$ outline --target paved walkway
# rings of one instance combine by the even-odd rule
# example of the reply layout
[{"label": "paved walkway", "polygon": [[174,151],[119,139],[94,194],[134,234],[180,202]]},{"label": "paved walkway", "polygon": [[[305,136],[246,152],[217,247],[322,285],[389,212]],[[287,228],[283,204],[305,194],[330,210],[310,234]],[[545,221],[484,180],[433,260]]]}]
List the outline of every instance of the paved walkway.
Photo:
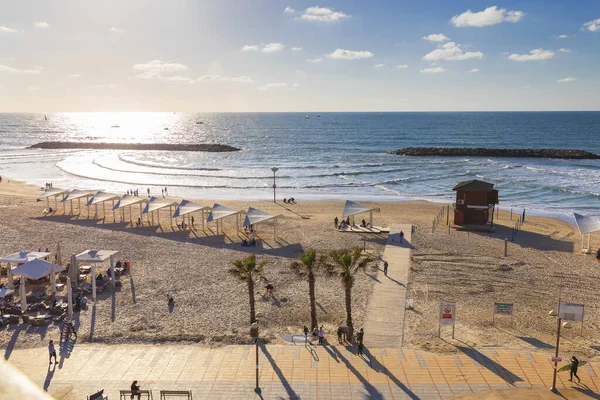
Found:
[{"label": "paved walkway", "polygon": [[[270,345],[260,348],[260,383],[262,399],[415,399],[446,399],[469,393],[489,390],[529,387],[549,387],[552,379],[552,365],[549,354],[494,350],[479,351],[467,348],[454,355],[437,356],[426,352],[394,348],[370,349],[363,360],[344,347],[332,346],[292,346]],[[259,399],[255,392],[255,347],[251,345],[226,347],[211,349],[193,345],[127,345],[109,346],[93,345],[75,345],[71,352],[59,352],[59,365],[54,369],[48,369],[47,352],[46,348],[15,350],[11,353],[9,362],[27,375],[35,384],[45,388],[57,399],[80,399],[100,389],[104,389],[111,399],[118,399],[118,390],[128,388],[133,380],[138,380],[143,389],[152,389],[157,399],[160,389],[192,390],[195,399]],[[594,362],[580,368],[581,386],[568,382],[568,373],[559,373],[558,388],[575,387],[581,391],[590,390],[597,393],[600,386],[600,365]],[[0,398],[2,390],[4,376],[0,375]]]},{"label": "paved walkway", "polygon": [[[383,259],[388,262],[388,273],[387,277],[380,270],[377,275],[377,280],[367,311],[367,315],[364,327],[365,331],[364,345],[371,348],[402,347],[403,338],[406,294],[406,288],[410,266],[411,245],[412,241],[411,234],[411,224],[393,224],[391,228],[383,255]],[[401,244],[399,233],[404,232],[404,238]],[[383,264],[379,267],[383,270]]]}]

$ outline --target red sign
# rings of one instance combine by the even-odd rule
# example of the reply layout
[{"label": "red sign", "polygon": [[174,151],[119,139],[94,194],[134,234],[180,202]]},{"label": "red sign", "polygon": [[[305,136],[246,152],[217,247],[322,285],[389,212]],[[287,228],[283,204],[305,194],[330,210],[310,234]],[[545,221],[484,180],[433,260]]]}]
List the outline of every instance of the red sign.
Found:
[{"label": "red sign", "polygon": [[562,362],[562,357],[552,357],[551,360],[553,362]]}]

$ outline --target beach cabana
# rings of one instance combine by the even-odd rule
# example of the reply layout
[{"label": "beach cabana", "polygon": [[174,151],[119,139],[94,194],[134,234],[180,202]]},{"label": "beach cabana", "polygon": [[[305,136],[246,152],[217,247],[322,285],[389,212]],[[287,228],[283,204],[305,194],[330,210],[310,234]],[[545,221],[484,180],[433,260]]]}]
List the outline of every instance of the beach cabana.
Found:
[{"label": "beach cabana", "polygon": [[217,228],[217,236],[219,233],[219,220],[231,216],[236,216],[236,227],[239,232],[239,216],[245,212],[241,210],[235,210],[219,204],[215,203],[212,208],[207,218],[207,222],[215,221]]},{"label": "beach cabana", "polygon": [[[61,201],[69,194],[69,190],[57,188],[47,188],[38,198],[40,201],[45,199],[47,203],[47,208],[50,208],[49,203],[50,205],[50,198],[54,198],[55,209],[59,208],[57,207],[58,202],[58,197],[61,197]],[[65,206],[63,201],[63,213],[65,210]]]},{"label": "beach cabana", "polygon": [[494,189],[494,184],[475,179],[473,180],[463,181],[454,186],[452,190],[456,192],[456,200],[454,208],[454,225],[480,225],[484,226],[488,224],[493,225],[493,221],[495,205],[499,203],[499,197],[498,190]]},{"label": "beach cabana", "polygon": [[373,211],[380,212],[380,208],[375,208],[367,207],[355,202],[347,200],[345,204],[344,209],[342,215],[342,219],[349,217],[351,217],[352,222],[351,225],[355,225],[354,220],[354,216],[358,214],[365,213],[369,212],[369,226],[373,229]]},{"label": "beach cabana", "polygon": [[[80,215],[81,211],[81,199],[84,198],[86,202],[86,204],[96,191],[92,190],[86,190],[74,189],[65,197],[60,201],[64,203],[68,201],[70,202],[70,210],[71,216],[73,213],[73,200],[77,200],[78,204],[78,210]],[[88,209],[88,218],[89,216],[89,207]]]},{"label": "beach cabana", "polygon": [[[575,220],[577,226],[582,236],[582,252],[588,253],[590,251],[591,233],[595,232],[600,231],[600,221],[577,213],[573,213]],[[584,238],[587,234],[587,247],[584,247]]]},{"label": "beach cabana", "polygon": [[244,220],[243,225],[245,227],[253,226],[252,233],[252,239],[254,240],[255,237],[256,225],[269,221],[273,220],[273,226],[274,240],[277,240],[277,218],[281,217],[281,214],[277,215],[264,211],[254,208],[250,207],[246,213],[246,216]]},{"label": "beach cabana", "polygon": [[113,221],[116,222],[115,209],[114,210],[115,201],[119,200],[122,196],[115,194],[101,191],[97,191],[93,196],[87,203],[86,206],[95,206],[95,219],[99,218],[98,217],[98,204],[102,204],[103,216],[104,221],[106,217],[105,203],[108,201],[112,201]]},{"label": "beach cabana", "polygon": [[154,211],[157,215],[157,222],[160,227],[160,210],[169,207],[169,217],[172,218],[172,207],[176,207],[179,205],[177,201],[169,198],[153,197],[150,198],[143,211],[143,214],[150,214],[152,218],[152,225],[154,225]]},{"label": "beach cabana", "polygon": [[113,210],[122,210],[122,217],[123,223],[125,220],[125,208],[129,206],[130,216],[130,223],[132,223],[132,206],[138,204],[140,211],[140,220],[141,220],[143,208],[143,204],[148,202],[147,198],[130,195],[125,194],[121,197],[113,207]]},{"label": "beach cabana", "polygon": [[22,264],[38,259],[42,259],[47,257],[52,253],[46,252],[40,252],[23,251],[16,253],[0,258],[0,262],[7,262],[7,268],[8,288],[14,289],[13,277],[11,264]]},{"label": "beach cabana", "polygon": [[92,297],[95,302],[96,298],[96,264],[103,263],[108,259],[110,264],[111,282],[114,289],[115,285],[114,256],[119,251],[104,250],[87,250],[84,252],[79,254],[75,257],[77,263],[90,263],[92,266]]},{"label": "beach cabana", "polygon": [[185,216],[188,215],[188,221],[192,213],[200,211],[202,214],[201,220],[202,222],[202,228],[204,229],[204,210],[210,210],[211,207],[198,204],[185,199],[181,201],[172,217],[174,218],[181,217],[185,220]]},{"label": "beach cabana", "polygon": [[19,266],[13,269],[12,272],[13,275],[19,275],[33,280],[37,280],[54,273],[60,272],[66,269],[63,267],[41,259],[35,259]]}]

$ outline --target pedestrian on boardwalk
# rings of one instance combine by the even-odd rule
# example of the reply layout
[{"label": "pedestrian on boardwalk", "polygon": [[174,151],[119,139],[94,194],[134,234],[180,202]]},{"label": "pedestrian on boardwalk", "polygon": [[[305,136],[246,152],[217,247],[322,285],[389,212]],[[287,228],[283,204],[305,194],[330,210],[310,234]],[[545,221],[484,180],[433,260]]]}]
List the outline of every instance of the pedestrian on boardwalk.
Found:
[{"label": "pedestrian on boardwalk", "polygon": [[572,365],[571,364],[570,377],[569,381],[573,381],[573,376],[575,376],[578,380],[579,383],[581,381],[577,374],[577,373],[579,361],[573,354],[571,361]]},{"label": "pedestrian on boardwalk", "polygon": [[400,243],[404,242],[403,241],[404,235],[403,231],[400,231],[399,235],[400,237]]},{"label": "pedestrian on boardwalk", "polygon": [[57,357],[53,340],[50,340],[48,345],[49,357],[49,364],[52,364],[52,357],[54,357],[54,362],[57,363]]},{"label": "pedestrian on boardwalk", "polygon": [[357,335],[357,341],[361,343],[362,343],[364,338],[364,330],[365,329],[361,328]]},{"label": "pedestrian on boardwalk", "polygon": [[336,216],[334,220],[334,224],[336,229],[337,229],[339,224],[339,220],[337,216]]},{"label": "pedestrian on boardwalk", "polygon": [[321,345],[325,344],[324,343],[324,336],[325,332],[324,331],[323,326],[321,326],[318,333],[319,343]]},{"label": "pedestrian on boardwalk", "polygon": [[150,188],[147,188],[148,197],[150,197]]},{"label": "pedestrian on boardwalk", "polygon": [[388,262],[386,261],[385,260],[383,264],[384,268],[383,270],[385,275],[387,276],[388,268]]},{"label": "pedestrian on boardwalk", "polygon": [[360,356],[364,355],[363,354],[363,352],[364,346],[362,341],[359,341],[358,343],[357,350],[358,348],[357,354]]},{"label": "pedestrian on boardwalk", "polygon": [[195,222],[194,216],[191,216],[191,224],[193,228],[194,226],[194,220]]},{"label": "pedestrian on boardwalk", "polygon": [[337,330],[338,343],[341,345],[343,344],[342,337],[343,330],[341,326],[339,326]]},{"label": "pedestrian on boardwalk", "polygon": [[309,330],[307,326],[304,326],[304,330],[305,344],[307,344],[308,340],[308,336]]}]

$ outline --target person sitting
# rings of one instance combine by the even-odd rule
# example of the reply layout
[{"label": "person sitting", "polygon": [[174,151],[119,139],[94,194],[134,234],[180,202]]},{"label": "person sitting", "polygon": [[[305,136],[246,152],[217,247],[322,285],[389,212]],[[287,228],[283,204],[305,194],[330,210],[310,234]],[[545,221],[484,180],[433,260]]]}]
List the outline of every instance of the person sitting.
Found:
[{"label": "person sitting", "polygon": [[111,268],[107,269],[106,275],[107,277],[111,277],[111,269],[109,269]]},{"label": "person sitting", "polygon": [[600,260],[600,249],[598,249],[596,256],[597,259]]},{"label": "person sitting", "polygon": [[133,399],[137,395],[138,400],[142,399],[141,398],[141,394],[139,393],[140,387],[137,383],[139,382],[136,379],[131,385],[131,391],[132,393],[130,398]]},{"label": "person sitting", "polygon": [[48,211],[48,213],[53,213],[54,211],[52,207],[50,207]]},{"label": "person sitting", "polygon": [[253,238],[250,242],[250,246],[255,247],[256,245],[256,240],[254,239]]},{"label": "person sitting", "polygon": [[118,268],[122,268],[122,266],[123,266],[121,261],[120,260],[116,262],[115,267]]},{"label": "person sitting", "polygon": [[242,246],[248,246],[248,241],[245,237],[242,241]]},{"label": "person sitting", "polygon": [[271,283],[268,283],[265,287],[265,296],[271,295],[269,296],[273,297],[273,293],[274,287]]},{"label": "person sitting", "polygon": [[174,299],[171,295],[167,293],[167,297],[168,303],[169,306],[173,306],[174,304]]},{"label": "person sitting", "polygon": [[293,204],[295,204],[295,200],[293,197],[289,199],[288,203]]},{"label": "person sitting", "polygon": [[284,203],[287,203],[287,199],[285,197],[283,200]]},{"label": "person sitting", "polygon": [[361,225],[359,226],[363,227],[366,227],[366,222],[364,219],[361,221]]}]

